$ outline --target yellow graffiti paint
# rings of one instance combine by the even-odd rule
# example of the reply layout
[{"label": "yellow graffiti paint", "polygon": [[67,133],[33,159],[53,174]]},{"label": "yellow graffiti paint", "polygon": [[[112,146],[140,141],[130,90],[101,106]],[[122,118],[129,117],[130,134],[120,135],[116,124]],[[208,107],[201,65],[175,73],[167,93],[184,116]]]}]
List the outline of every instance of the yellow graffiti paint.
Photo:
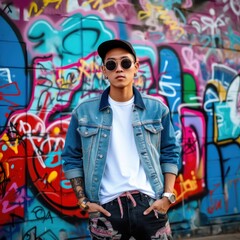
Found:
[{"label": "yellow graffiti paint", "polygon": [[218,95],[220,102],[221,100],[221,102],[226,100],[227,94],[227,92],[224,86],[217,80],[209,80],[206,86],[206,88],[209,88],[211,86],[215,86],[213,87],[217,89],[215,90],[220,94]]},{"label": "yellow graffiti paint", "polygon": [[138,16],[140,20],[146,19],[152,15],[152,12],[156,11],[159,15],[159,19],[162,20],[165,25],[169,26],[170,30],[176,30],[180,32],[178,35],[179,37],[185,34],[185,30],[181,27],[179,25],[177,21],[175,20],[170,16],[168,11],[162,8],[164,7],[160,6],[156,6],[152,5],[149,3],[147,3],[146,6],[146,10],[144,11],[139,11]]},{"label": "yellow graffiti paint", "polygon": [[52,171],[49,175],[47,179],[47,182],[50,183],[56,179],[58,175],[57,171]]},{"label": "yellow graffiti paint", "polygon": [[10,143],[12,142],[9,141],[9,138],[7,134],[5,132],[2,137],[2,140],[5,141],[5,142],[9,148],[13,150],[15,154],[18,154],[18,139],[17,137],[14,143],[14,145]]},{"label": "yellow graffiti paint", "polygon": [[6,178],[8,178],[10,174],[9,171],[9,164],[7,162],[3,162],[2,165],[1,167],[0,165],[0,173],[1,171],[0,176],[0,183],[4,182],[5,180],[6,182]]},{"label": "yellow graffiti paint", "polygon": [[89,4],[89,6],[92,2],[93,3],[92,7],[94,8],[92,9],[96,9],[99,6],[98,10],[102,10],[108,7],[113,6],[116,2],[116,0],[112,0],[106,3],[100,4],[103,2],[99,0],[87,0],[89,1],[85,1],[82,5],[83,6],[85,6]]},{"label": "yellow graffiti paint", "polygon": [[185,31],[182,27],[180,27],[177,21],[172,19],[172,18],[168,13],[168,11],[164,10],[160,10],[160,14],[159,18],[164,22],[164,24],[170,27],[170,30],[175,30],[180,31],[180,35],[182,35],[186,32]]},{"label": "yellow graffiti paint", "polygon": [[80,73],[81,77],[80,80],[82,77],[82,75],[87,75],[85,76],[90,77],[90,73],[88,73],[87,68],[88,70],[87,66],[88,66],[87,62],[83,59],[80,59],[80,64],[82,65],[79,66],[79,70],[81,74]]},{"label": "yellow graffiti paint", "polygon": [[[1,183],[7,179],[5,178],[8,178],[10,174],[9,169],[9,163],[7,162],[2,162],[2,164],[0,166],[0,183]],[[3,155],[4,154],[0,153],[0,162],[3,158]]]},{"label": "yellow graffiti paint", "polygon": [[37,16],[41,15],[44,10],[49,4],[53,3],[57,3],[55,7],[55,9],[58,9],[62,2],[62,0],[44,0],[42,1],[43,5],[39,10],[39,8],[36,2],[31,2],[30,5],[28,13],[28,17],[31,17],[33,12],[34,12],[33,16]]},{"label": "yellow graffiti paint", "polygon": [[141,21],[142,20],[151,16],[151,12],[153,12],[151,10],[152,8],[150,3],[147,3],[146,6],[146,10],[144,11],[142,10],[138,12],[138,17]]},{"label": "yellow graffiti paint", "polygon": [[196,178],[194,172],[191,172],[192,178],[193,179],[187,179],[185,180],[182,174],[179,174],[180,184],[181,188],[181,192],[178,196],[177,194],[177,199],[181,199],[185,197],[183,196],[189,192],[195,191],[197,188],[198,187],[197,184]]},{"label": "yellow graffiti paint", "polygon": [[59,127],[55,127],[53,130],[53,132],[55,135],[59,135],[60,131],[60,128]]},{"label": "yellow graffiti paint", "polygon": [[33,16],[34,15],[37,15],[38,9],[38,7],[36,3],[35,2],[31,2],[30,5],[28,13],[28,17],[31,17],[32,16],[32,12],[34,12]]}]

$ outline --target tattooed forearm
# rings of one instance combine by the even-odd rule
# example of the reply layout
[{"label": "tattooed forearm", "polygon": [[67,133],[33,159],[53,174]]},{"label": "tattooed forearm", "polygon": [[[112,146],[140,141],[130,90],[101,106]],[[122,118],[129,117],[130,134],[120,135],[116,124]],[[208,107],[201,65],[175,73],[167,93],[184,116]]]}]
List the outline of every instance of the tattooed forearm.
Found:
[{"label": "tattooed forearm", "polygon": [[84,186],[84,182],[82,178],[78,177],[76,178],[74,178],[70,179],[70,182],[77,198],[78,199],[84,198],[85,196]]}]

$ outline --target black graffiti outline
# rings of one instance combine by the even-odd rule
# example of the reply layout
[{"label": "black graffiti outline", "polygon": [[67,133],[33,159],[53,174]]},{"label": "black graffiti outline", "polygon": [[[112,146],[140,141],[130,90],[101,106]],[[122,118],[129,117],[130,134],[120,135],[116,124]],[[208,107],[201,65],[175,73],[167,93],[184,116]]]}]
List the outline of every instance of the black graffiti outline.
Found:
[{"label": "black graffiti outline", "polygon": [[[14,4],[11,2],[7,4],[6,3],[5,9],[4,7],[3,12],[8,13],[6,14],[11,13],[12,13],[12,11],[10,7],[10,6]],[[4,11],[7,9],[8,9],[8,12]]]},{"label": "black graffiti outline", "polygon": [[[35,206],[31,212],[34,213],[35,216],[37,220],[42,220],[42,222],[44,222],[49,219],[51,220],[51,223],[53,223],[53,217],[51,216],[51,212],[49,211],[45,211],[45,209],[41,206],[36,206],[36,208]],[[42,216],[37,215],[40,214],[39,213],[44,215]]]}]

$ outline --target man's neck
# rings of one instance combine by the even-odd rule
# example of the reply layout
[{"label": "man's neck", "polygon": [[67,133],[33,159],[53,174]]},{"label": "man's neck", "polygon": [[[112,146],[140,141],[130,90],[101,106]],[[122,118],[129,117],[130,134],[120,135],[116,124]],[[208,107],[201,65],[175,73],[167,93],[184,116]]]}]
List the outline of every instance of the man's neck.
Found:
[{"label": "man's neck", "polygon": [[111,98],[115,101],[120,102],[125,102],[130,100],[133,96],[133,88],[130,89],[129,87],[127,88],[116,88],[118,89],[110,87],[110,91],[109,94]]}]

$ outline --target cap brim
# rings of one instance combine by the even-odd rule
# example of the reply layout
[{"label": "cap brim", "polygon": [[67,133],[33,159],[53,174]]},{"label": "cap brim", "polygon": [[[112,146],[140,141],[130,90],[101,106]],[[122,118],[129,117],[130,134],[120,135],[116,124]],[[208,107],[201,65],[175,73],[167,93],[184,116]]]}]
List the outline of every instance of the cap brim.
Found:
[{"label": "cap brim", "polygon": [[126,50],[134,56],[134,57],[136,61],[136,55],[135,51],[130,43],[124,40],[115,39],[113,40],[109,40],[104,42],[100,44],[97,50],[100,57],[101,57],[102,61],[104,61],[106,54],[111,50],[115,48],[122,48]]}]

